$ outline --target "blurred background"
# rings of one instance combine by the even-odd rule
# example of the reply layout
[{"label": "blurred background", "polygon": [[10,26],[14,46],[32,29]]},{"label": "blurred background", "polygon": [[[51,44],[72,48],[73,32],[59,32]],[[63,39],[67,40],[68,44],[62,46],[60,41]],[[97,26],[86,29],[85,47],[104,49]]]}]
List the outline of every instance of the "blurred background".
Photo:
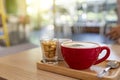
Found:
[{"label": "blurred background", "polygon": [[12,46],[29,43],[30,44],[34,45],[39,46],[39,40],[43,38],[54,38],[52,37],[61,38],[68,38],[72,39],[76,41],[88,41],[100,43],[111,44],[115,42],[109,39],[104,35],[113,27],[114,27],[120,23],[120,10],[119,8],[120,4],[120,0],[0,0],[0,46],[3,47]]}]

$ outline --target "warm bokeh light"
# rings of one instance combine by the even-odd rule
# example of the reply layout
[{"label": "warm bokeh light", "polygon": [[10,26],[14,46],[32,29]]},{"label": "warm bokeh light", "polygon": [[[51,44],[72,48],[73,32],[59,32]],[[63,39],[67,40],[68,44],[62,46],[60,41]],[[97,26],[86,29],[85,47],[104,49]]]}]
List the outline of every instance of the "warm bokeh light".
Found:
[{"label": "warm bokeh light", "polygon": [[39,13],[40,12],[46,11],[52,8],[53,2],[53,0],[26,0],[27,8],[27,13],[30,15],[35,15]]},{"label": "warm bokeh light", "polygon": [[77,0],[68,0],[70,1],[66,0],[55,0],[57,6],[58,5],[67,4],[75,2]]},{"label": "warm bokeh light", "polygon": [[[53,0],[40,0],[39,7],[40,9],[44,11],[45,10],[47,10],[51,8],[53,4]],[[36,3],[37,3],[37,2],[36,1]]]}]

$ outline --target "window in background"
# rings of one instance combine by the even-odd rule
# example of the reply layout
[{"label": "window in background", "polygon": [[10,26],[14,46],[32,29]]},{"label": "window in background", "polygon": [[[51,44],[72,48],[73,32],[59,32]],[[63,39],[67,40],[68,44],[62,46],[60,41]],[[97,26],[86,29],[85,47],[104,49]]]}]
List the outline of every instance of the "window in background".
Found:
[{"label": "window in background", "polygon": [[[44,26],[51,24],[53,24],[54,16],[55,18],[55,25],[64,25],[66,24],[71,26],[76,25],[80,26],[79,27],[83,26],[83,27],[87,26],[88,27],[103,27],[107,22],[111,21],[116,22],[117,20],[117,16],[115,12],[116,6],[116,0],[68,0],[70,1],[63,0],[26,0],[27,6],[27,12],[31,17],[33,21],[32,21],[34,26],[38,27],[41,26],[41,27]],[[55,15],[54,13],[53,13],[53,9],[55,9]],[[55,1],[55,8],[53,2]]]},{"label": "window in background", "polygon": [[[91,27],[93,26],[100,27],[104,25],[107,21],[117,21],[117,16],[115,12],[116,6],[116,0],[69,0],[69,2],[64,0],[55,0],[56,2],[56,24],[61,24],[59,25],[67,23],[72,23],[72,25],[74,24],[78,24],[82,26],[87,26]],[[84,23],[86,24],[81,24]]]},{"label": "window in background", "polygon": [[78,18],[78,22],[79,20],[81,21],[85,21],[87,26],[99,26],[103,25],[99,23],[105,23],[107,21],[112,21],[110,20],[117,21],[117,16],[115,12],[116,6],[116,0],[80,0],[82,1],[78,0],[77,5],[77,10],[79,14],[80,12],[79,17],[81,18]]},{"label": "window in background", "polygon": [[53,24],[53,11],[52,13],[53,7],[53,0],[26,0],[27,8],[27,13],[32,19],[33,24],[35,27],[35,29],[37,29],[44,26],[48,25]]}]

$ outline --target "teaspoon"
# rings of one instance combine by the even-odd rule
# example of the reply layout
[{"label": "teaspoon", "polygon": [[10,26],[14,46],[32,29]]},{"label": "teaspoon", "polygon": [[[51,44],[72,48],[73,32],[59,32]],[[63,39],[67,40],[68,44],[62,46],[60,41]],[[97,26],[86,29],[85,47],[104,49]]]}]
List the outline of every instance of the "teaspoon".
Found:
[{"label": "teaspoon", "polygon": [[99,78],[102,78],[110,69],[114,69],[119,67],[119,65],[120,65],[118,61],[110,61],[107,63],[107,67],[97,75]]}]

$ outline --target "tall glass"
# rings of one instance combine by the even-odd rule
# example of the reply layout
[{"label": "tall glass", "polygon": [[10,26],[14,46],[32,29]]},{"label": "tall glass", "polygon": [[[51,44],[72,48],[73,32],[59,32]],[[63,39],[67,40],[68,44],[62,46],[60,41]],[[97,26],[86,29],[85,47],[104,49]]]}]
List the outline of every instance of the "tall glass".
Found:
[{"label": "tall glass", "polygon": [[64,38],[60,38],[62,39],[58,39],[58,51],[57,49],[58,55],[58,60],[60,61],[64,60],[61,52],[61,44],[64,42],[71,42],[72,40],[73,39]]}]

